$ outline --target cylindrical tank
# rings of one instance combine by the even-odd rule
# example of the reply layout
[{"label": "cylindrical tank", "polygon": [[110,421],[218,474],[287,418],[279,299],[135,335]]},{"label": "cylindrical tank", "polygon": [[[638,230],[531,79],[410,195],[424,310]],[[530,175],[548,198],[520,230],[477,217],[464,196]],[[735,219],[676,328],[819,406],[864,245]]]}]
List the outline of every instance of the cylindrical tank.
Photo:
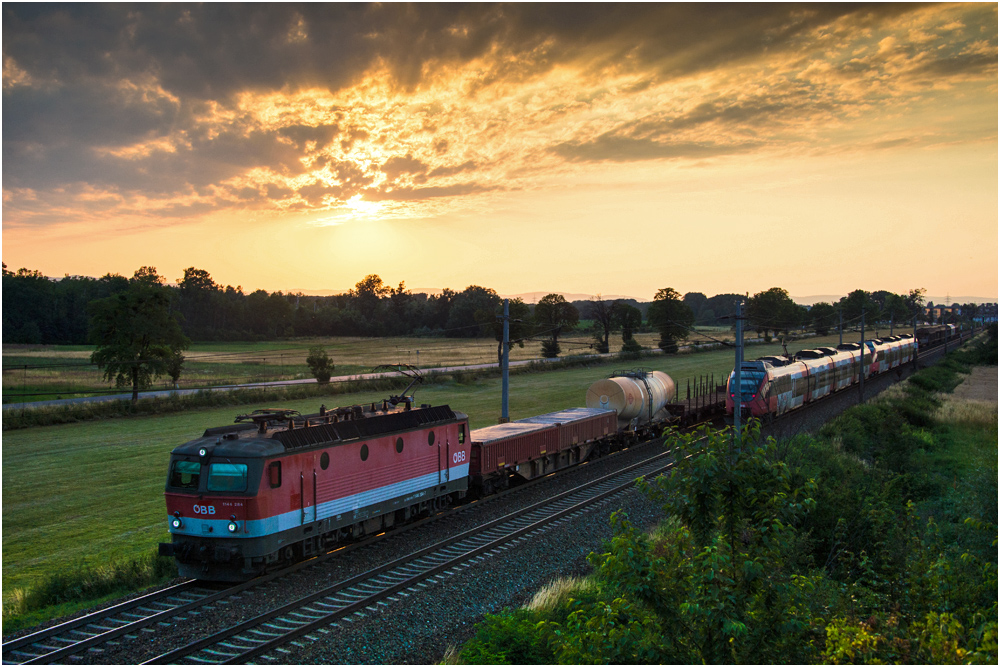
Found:
[{"label": "cylindrical tank", "polygon": [[676,398],[676,384],[669,375],[658,371],[642,374],[638,373],[598,380],[587,390],[586,403],[588,408],[615,409],[618,413],[618,419],[625,420],[639,418],[640,422],[646,422],[667,404]]}]

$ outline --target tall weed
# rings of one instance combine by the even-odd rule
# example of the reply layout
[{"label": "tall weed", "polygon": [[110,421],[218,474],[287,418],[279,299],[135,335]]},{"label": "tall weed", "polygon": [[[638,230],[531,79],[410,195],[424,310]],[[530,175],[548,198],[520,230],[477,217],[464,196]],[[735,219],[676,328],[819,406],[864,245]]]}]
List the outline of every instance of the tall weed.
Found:
[{"label": "tall weed", "polygon": [[69,604],[90,604],[108,596],[124,594],[168,581],[178,575],[175,561],[152,552],[138,558],[117,560],[95,566],[84,563],[77,563],[27,589],[17,589],[4,596],[3,621],[5,632],[31,624],[32,614],[50,607]]}]

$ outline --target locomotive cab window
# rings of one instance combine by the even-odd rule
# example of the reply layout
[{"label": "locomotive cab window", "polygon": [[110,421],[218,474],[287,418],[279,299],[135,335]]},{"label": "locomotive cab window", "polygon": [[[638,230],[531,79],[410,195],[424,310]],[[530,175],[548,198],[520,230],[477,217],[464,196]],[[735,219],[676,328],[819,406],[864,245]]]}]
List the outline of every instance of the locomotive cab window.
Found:
[{"label": "locomotive cab window", "polygon": [[244,492],[247,488],[247,464],[213,463],[209,465],[208,491]]},{"label": "locomotive cab window", "polygon": [[465,444],[466,431],[465,424],[459,424],[459,444]]},{"label": "locomotive cab window", "polygon": [[170,484],[172,487],[197,490],[199,484],[201,464],[197,461],[191,461],[179,460],[174,462],[171,473],[170,480]]}]

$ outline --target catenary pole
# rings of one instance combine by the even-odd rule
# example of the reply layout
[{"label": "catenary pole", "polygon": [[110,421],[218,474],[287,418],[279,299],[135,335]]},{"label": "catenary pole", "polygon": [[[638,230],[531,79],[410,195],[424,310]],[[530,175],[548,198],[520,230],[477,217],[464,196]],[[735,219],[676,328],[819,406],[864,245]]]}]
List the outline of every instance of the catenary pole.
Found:
[{"label": "catenary pole", "polygon": [[509,335],[509,299],[503,299],[502,352],[501,364],[502,378],[502,404],[501,423],[505,423],[509,422],[509,352],[510,348]]},{"label": "catenary pole", "polygon": [[736,329],[736,348],[735,357],[734,380],[735,390],[733,399],[734,401],[734,437],[736,442],[740,442],[742,398],[742,387],[741,368],[743,357],[743,336],[742,325],[743,321],[742,308],[742,301],[738,301],[737,306]]},{"label": "catenary pole", "polygon": [[861,315],[861,355],[859,387],[860,398],[859,402],[864,404],[864,390],[865,368],[864,358],[866,349],[865,340],[865,313],[864,308],[862,308]]}]

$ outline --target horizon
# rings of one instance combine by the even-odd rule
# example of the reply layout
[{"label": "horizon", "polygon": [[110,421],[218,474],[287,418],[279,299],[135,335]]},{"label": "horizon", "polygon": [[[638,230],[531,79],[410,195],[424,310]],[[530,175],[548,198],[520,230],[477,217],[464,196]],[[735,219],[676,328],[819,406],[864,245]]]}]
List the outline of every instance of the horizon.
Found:
[{"label": "horizon", "polygon": [[[571,302],[592,300],[599,296],[605,301],[612,301],[617,299],[632,300],[642,303],[652,302],[653,297],[643,298],[630,295],[612,294],[584,294],[557,290],[545,291],[532,290],[532,291],[508,294],[497,291],[498,296],[505,299],[521,298],[526,304],[533,305],[539,299],[549,294],[559,294]],[[932,303],[936,305],[970,303],[997,303],[998,298],[967,295],[956,295],[935,296],[924,294],[925,304]],[[296,295],[322,297],[344,295],[354,288],[338,290],[323,289],[315,290],[293,288],[289,290],[268,290],[261,288],[270,293],[281,292],[287,295]],[[819,302],[834,303],[848,294],[796,295],[789,293],[789,297],[796,303],[809,306]],[[416,294],[438,295],[445,289],[453,288],[411,287],[406,286],[406,291]],[[96,279],[100,276],[67,275],[61,277],[45,276],[48,280],[58,281],[64,278],[87,278]],[[710,298],[724,293],[712,293],[689,290],[694,293],[701,293]],[[168,287],[178,287],[176,282],[166,281]],[[479,285],[484,288],[494,289],[488,285]],[[460,293],[461,288],[452,290]],[[535,300],[528,300],[529,295]],[[220,283],[218,287],[226,287]]]},{"label": "horizon", "polygon": [[777,285],[799,295],[846,294],[855,289],[971,295],[998,300],[997,4],[915,5],[660,4],[592,5],[47,5],[7,3],[4,7],[3,243],[5,264],[53,275],[131,275],[139,266],[153,266],[172,283],[191,265],[208,271],[219,284],[286,292],[352,284],[373,273],[389,284],[483,285],[503,294],[531,294],[538,285],[560,285],[563,293],[649,295],[668,285],[682,293],[756,293]]}]

